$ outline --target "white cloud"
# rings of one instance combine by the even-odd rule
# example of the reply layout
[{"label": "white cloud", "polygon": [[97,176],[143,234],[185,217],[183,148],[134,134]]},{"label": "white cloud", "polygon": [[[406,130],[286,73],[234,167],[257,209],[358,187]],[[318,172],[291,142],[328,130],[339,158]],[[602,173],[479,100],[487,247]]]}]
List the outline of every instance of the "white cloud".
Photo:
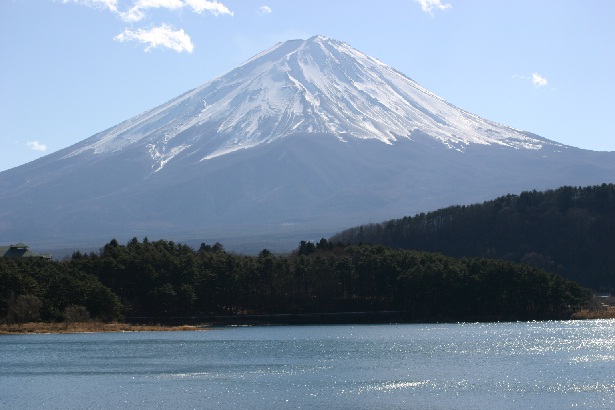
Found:
[{"label": "white cloud", "polygon": [[202,13],[204,11],[208,11],[216,16],[221,15],[228,15],[233,16],[233,12],[232,12],[223,4],[217,1],[201,0],[185,0],[186,4],[192,8],[194,12],[198,13]]},{"label": "white cloud", "polygon": [[272,13],[272,9],[268,6],[264,5],[257,10],[259,14],[263,15]]},{"label": "white cloud", "polygon": [[137,22],[141,20],[145,17],[145,10],[152,9],[162,9],[177,10],[183,8],[185,5],[182,0],[136,0],[132,7],[126,11],[117,13],[125,22]]},{"label": "white cloud", "polygon": [[537,88],[540,87],[546,86],[548,83],[547,79],[543,77],[537,73],[533,73],[531,78],[532,82]]},{"label": "white cloud", "polygon": [[440,10],[445,10],[453,7],[452,6],[452,5],[447,3],[443,4],[440,0],[414,0],[421,4],[422,10],[426,12],[432,14],[433,9]]},{"label": "white cloud", "polygon": [[[184,8],[189,8],[194,12],[199,14],[206,11],[216,16],[221,15],[227,15],[234,16],[232,12],[223,4],[216,0],[133,0],[121,1],[124,6],[120,9],[118,5],[121,0],[58,0],[65,4],[73,3],[89,7],[110,11],[118,16],[125,22],[138,22],[144,19],[148,10],[153,9],[180,10]],[[166,47],[179,52],[187,51],[191,53],[194,47],[190,38],[183,29],[175,30],[169,25],[164,24],[160,26],[148,29],[139,29],[135,31],[126,29],[113,39],[120,42],[137,41],[147,45],[145,49],[147,51],[157,47]]]},{"label": "white cloud", "polygon": [[137,0],[134,4],[127,12],[117,12],[125,22],[136,22],[142,20],[145,16],[144,10],[158,8],[173,10],[177,10],[184,7],[184,3],[180,0]]},{"label": "white cloud", "polygon": [[118,0],[61,0],[63,4],[70,3],[74,3],[94,8],[108,10],[119,16],[124,22],[138,22],[145,18],[147,9],[158,9],[179,10],[186,7],[191,8],[193,12],[200,13],[207,11],[215,15],[228,15],[233,16],[233,12],[230,11],[227,6],[215,0],[133,0],[130,2],[131,6],[122,10],[118,7]]},{"label": "white cloud", "polygon": [[150,8],[158,8],[177,9],[182,8],[185,4],[180,0],[137,0],[134,7],[145,9]]},{"label": "white cloud", "polygon": [[140,9],[134,7],[124,12],[118,12],[119,16],[121,17],[123,21],[128,22],[137,22],[141,20],[145,17],[145,13]]},{"label": "white cloud", "polygon": [[536,88],[538,88],[543,87],[548,85],[548,80],[544,77],[537,73],[535,73],[531,75],[533,76],[524,76],[516,74],[512,76],[512,78],[516,78],[528,81],[531,81]]},{"label": "white cloud", "polygon": [[30,141],[26,143],[29,148],[35,151],[38,151],[43,152],[47,150],[47,146],[44,144],[39,143],[41,142],[35,141]]},{"label": "white cloud", "polygon": [[147,44],[145,51],[149,51],[153,48],[160,47],[166,47],[178,52],[186,51],[191,54],[194,47],[189,36],[185,33],[183,29],[176,30],[171,26],[164,24],[160,26],[149,29],[139,29],[135,31],[125,30],[113,39],[120,42],[135,41]]},{"label": "white cloud", "polygon": [[117,4],[119,0],[62,0],[62,4],[74,3],[94,8],[102,9],[106,9],[116,13],[118,12]]}]

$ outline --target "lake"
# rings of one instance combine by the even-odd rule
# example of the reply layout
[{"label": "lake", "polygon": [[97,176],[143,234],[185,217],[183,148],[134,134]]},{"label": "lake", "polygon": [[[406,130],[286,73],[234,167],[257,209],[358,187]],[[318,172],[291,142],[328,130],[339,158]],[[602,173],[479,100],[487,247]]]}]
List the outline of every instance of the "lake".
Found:
[{"label": "lake", "polygon": [[497,323],[233,327],[190,332],[107,333],[51,335],[0,335],[0,409],[111,409],[115,408],[160,409],[273,409],[277,408],[378,409],[514,409],[615,408],[615,320],[589,320],[585,321],[565,321]]}]

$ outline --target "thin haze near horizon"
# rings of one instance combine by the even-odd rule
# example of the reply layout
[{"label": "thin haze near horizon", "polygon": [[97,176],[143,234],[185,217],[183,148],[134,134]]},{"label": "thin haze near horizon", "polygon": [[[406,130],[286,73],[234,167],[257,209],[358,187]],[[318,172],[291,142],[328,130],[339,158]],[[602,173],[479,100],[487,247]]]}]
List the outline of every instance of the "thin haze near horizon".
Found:
[{"label": "thin haze near horizon", "polygon": [[615,2],[546,0],[484,1],[460,0],[332,1],[290,2],[282,0],[247,1],[173,0],[8,0],[0,2],[0,46],[4,53],[0,67],[0,119],[2,123],[0,159],[0,171],[21,165],[80,141],[226,73],[254,55],[282,41],[320,34],[345,42],[395,68],[444,99],[479,116],[565,144],[592,150],[615,151],[612,125],[615,55]]}]

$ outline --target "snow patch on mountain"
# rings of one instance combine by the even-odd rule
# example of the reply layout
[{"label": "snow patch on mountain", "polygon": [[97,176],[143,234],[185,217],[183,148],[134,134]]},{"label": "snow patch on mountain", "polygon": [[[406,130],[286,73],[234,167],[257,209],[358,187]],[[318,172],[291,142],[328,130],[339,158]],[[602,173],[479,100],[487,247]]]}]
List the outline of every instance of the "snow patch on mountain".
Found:
[{"label": "snow patch on mountain", "polygon": [[413,134],[429,135],[449,148],[463,152],[469,144],[497,145],[519,149],[539,150],[548,145],[559,145],[512,128],[488,121],[458,108],[425,89],[409,78],[376,59],[359,52],[347,44],[319,35],[306,40],[293,40],[279,44],[253,57],[234,70],[167,103],[124,122],[77,145],[65,157],[70,157],[90,152],[94,154],[111,154],[131,146],[138,147],[149,156],[154,171],[159,171],[175,158],[196,153],[201,162],[242,149],[247,149],[298,133],[327,133],[344,142],[351,139],[376,140],[386,144],[395,144],[400,138],[412,139]]}]

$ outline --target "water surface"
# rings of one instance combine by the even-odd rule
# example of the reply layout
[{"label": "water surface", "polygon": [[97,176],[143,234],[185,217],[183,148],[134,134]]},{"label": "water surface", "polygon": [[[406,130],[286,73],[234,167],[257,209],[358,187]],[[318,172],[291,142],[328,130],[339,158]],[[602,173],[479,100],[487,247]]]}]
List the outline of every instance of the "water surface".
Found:
[{"label": "water surface", "polygon": [[18,335],[0,336],[0,408],[97,409],[128,408],[169,408],[190,409],[225,408],[454,409],[494,408],[513,409],[615,408],[615,320],[469,324],[237,327],[193,332],[106,333],[55,335]]}]

